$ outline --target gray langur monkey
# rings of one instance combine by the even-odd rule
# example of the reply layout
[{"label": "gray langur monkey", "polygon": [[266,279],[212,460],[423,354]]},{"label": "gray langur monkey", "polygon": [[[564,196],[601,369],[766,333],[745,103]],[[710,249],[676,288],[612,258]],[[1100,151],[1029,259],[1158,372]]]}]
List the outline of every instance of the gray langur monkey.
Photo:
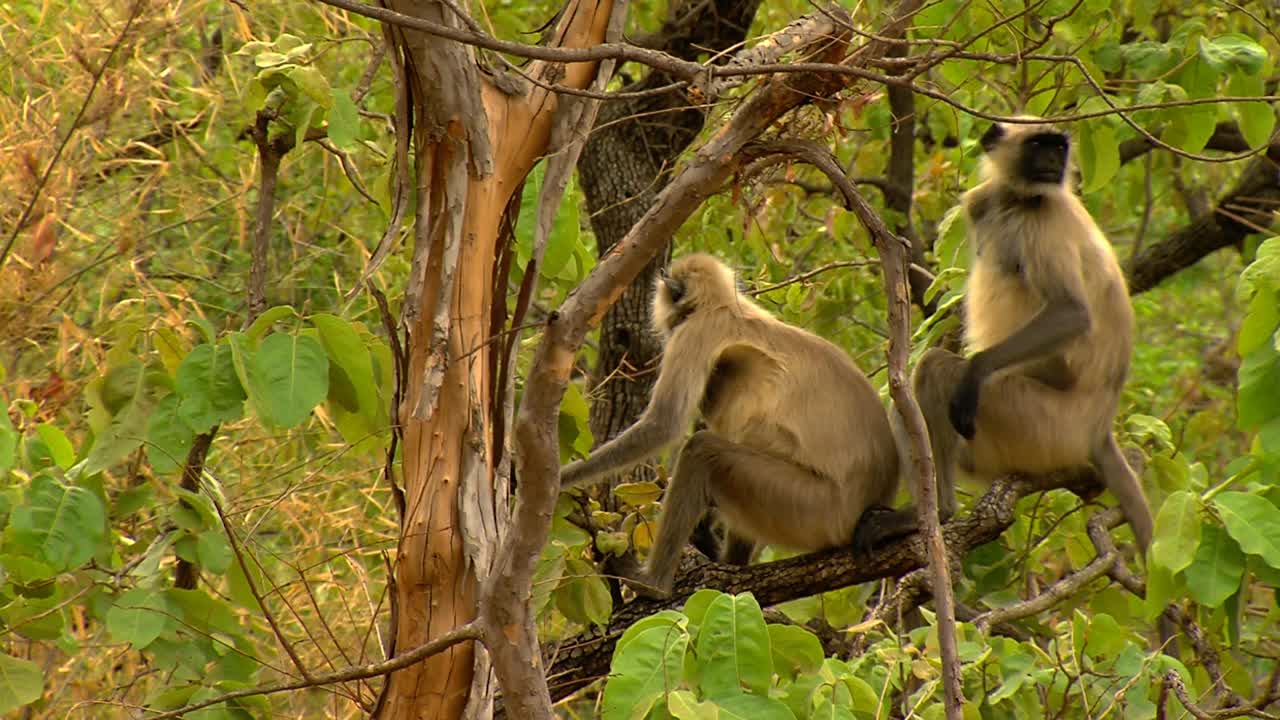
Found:
[{"label": "gray langur monkey", "polygon": [[920,360],[913,375],[914,388],[929,429],[937,473],[940,512],[945,518],[955,512],[955,466],[985,477],[1011,472],[1039,473],[1091,464],[1117,498],[1143,552],[1150,546],[1153,528],[1152,516],[1141,485],[1118,448],[1112,429],[1133,346],[1134,320],[1125,278],[1107,239],[1068,184],[1071,169],[1069,137],[1063,132],[1045,124],[997,124],[981,137],[985,180],[961,198],[975,255],[965,294],[967,359],[939,348],[930,350]]},{"label": "gray langur monkey", "polygon": [[625,579],[642,594],[669,595],[684,545],[712,503],[729,530],[725,559],[745,564],[753,543],[771,543],[805,551],[864,542],[854,534],[864,510],[893,502],[899,482],[899,455],[888,417],[873,386],[840,348],[816,335],[778,320],[737,290],[731,269],[709,254],[693,254],[677,259],[656,283],[653,322],[665,341],[660,372],[647,409],[635,424],[585,458],[562,468],[562,489],[582,485],[638,463],[682,437],[699,413],[707,428],[694,433],[680,450],[662,506],[657,535],[644,569]]}]

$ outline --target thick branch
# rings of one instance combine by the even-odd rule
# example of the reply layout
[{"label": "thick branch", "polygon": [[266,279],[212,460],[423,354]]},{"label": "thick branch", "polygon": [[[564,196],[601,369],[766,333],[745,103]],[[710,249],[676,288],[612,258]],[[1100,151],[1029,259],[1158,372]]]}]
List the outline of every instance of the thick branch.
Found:
[{"label": "thick branch", "polygon": [[[929,565],[925,540],[918,534],[890,544],[870,556],[855,554],[852,548],[833,549],[769,563],[743,567],[713,563],[691,550],[687,550],[671,598],[659,601],[639,598],[618,609],[604,630],[593,629],[564,642],[544,647],[544,656],[553,659],[548,676],[553,698],[561,698],[607,674],[615,643],[625,629],[637,620],[664,609],[679,608],[689,596],[701,588],[713,588],[730,594],[751,591],[763,607],[884,578],[900,578]],[[1011,476],[998,479],[973,506],[971,511],[948,522],[942,529],[948,557],[961,558],[974,548],[995,540],[1016,521],[1016,505],[1021,498],[1036,492],[1064,487],[1084,496],[1100,491],[1101,482],[1091,470],[1079,469],[1035,477]]]},{"label": "thick branch", "polygon": [[1163,241],[1147,246],[1131,262],[1128,268],[1130,292],[1136,294],[1149,290],[1168,277],[1190,266],[1219,249],[1240,244],[1248,234],[1265,231],[1272,223],[1275,211],[1280,205],[1280,165],[1267,154],[1251,161],[1234,187],[1219,199],[1211,213],[1194,220]]}]

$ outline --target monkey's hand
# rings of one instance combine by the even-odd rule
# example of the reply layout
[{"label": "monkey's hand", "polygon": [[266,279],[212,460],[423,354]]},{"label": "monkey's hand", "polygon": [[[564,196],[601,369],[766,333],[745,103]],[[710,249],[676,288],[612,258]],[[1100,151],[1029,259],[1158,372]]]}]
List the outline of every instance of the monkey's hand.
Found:
[{"label": "monkey's hand", "polygon": [[966,372],[951,399],[949,410],[949,417],[954,428],[964,438],[971,439],[976,431],[976,420],[981,382],[970,370]]}]

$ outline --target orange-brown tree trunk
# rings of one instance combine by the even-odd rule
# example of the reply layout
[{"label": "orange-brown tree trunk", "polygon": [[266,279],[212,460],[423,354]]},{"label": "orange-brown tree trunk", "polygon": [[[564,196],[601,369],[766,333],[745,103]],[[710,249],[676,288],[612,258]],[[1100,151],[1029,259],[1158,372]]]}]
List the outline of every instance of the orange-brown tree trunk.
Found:
[{"label": "orange-brown tree trunk", "polygon": [[[494,567],[497,544],[506,526],[508,487],[495,481],[497,464],[510,453],[509,440],[494,448],[494,423],[505,421],[490,414],[498,382],[491,372],[490,353],[500,351],[501,343],[489,343],[491,309],[493,293],[499,226],[508,200],[546,148],[558,97],[539,86],[528,86],[525,94],[506,95],[478,70],[471,47],[394,26],[387,31],[395,45],[413,120],[417,207],[412,270],[403,310],[409,337],[409,359],[403,405],[398,411],[404,435],[403,466],[405,509],[395,567],[397,620],[394,635],[396,649],[408,650],[476,618],[480,583]],[[462,643],[390,676],[379,715],[386,719],[489,717],[494,689],[487,652],[478,644]],[[597,45],[603,37],[612,5],[610,0],[578,0],[568,4],[556,33],[557,46]],[[595,74],[595,63],[572,64],[562,68],[532,63],[524,71],[545,81],[583,88]],[[390,9],[442,25],[463,27],[462,21],[445,5],[433,0],[390,0]]]}]

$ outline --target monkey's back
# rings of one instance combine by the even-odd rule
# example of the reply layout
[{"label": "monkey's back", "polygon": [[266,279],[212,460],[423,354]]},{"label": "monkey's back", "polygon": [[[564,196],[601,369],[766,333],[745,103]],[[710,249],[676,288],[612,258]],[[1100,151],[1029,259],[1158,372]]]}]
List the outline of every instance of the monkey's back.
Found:
[{"label": "monkey's back", "polygon": [[[1125,280],[1111,246],[1086,209],[1070,191],[1044,197],[1039,204],[1013,202],[997,188],[983,184],[966,194],[964,200],[976,253],[965,294],[967,343],[971,351],[980,351],[1000,343],[1031,321],[1044,307],[1047,299],[1027,281],[1027,271],[1037,263],[1051,264],[1050,273],[1066,272],[1071,265],[1077,266],[1090,317],[1090,329],[1067,343],[1059,356],[1069,375],[1061,380],[1081,392],[1095,391],[1112,401],[1123,384],[1130,358],[1134,323]],[[1032,374],[1046,363],[1042,361],[1010,368],[1004,371]]]},{"label": "monkey's back", "polygon": [[[898,455],[889,421],[875,389],[842,349],[819,336],[777,320],[763,311],[743,313],[728,308],[710,313],[696,321],[719,323],[727,340],[717,353],[717,365],[702,406],[703,416],[709,428],[731,440],[799,463],[826,477],[845,482],[852,487],[865,486],[867,477],[898,477]],[[739,326],[730,331],[728,323]]]}]

